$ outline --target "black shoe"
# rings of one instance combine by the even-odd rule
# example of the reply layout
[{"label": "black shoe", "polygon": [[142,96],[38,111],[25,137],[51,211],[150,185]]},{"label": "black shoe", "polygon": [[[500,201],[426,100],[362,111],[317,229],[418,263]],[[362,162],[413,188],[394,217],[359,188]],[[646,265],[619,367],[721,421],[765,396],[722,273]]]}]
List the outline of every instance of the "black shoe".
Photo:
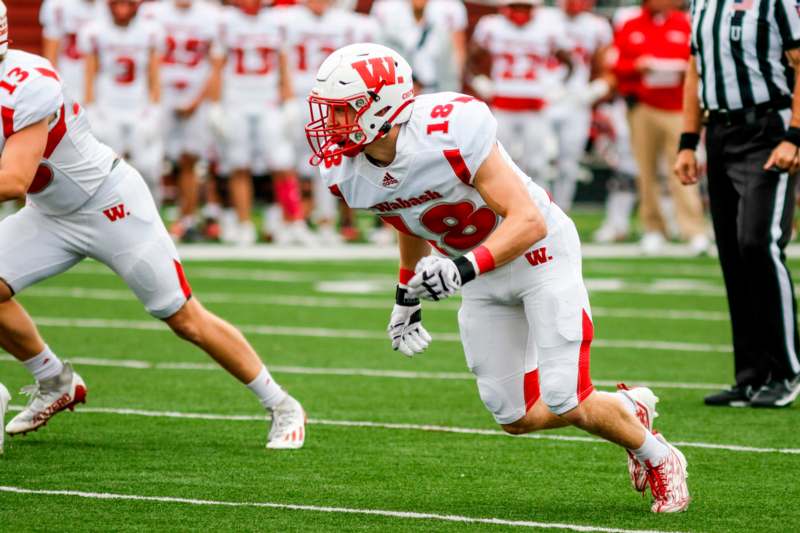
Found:
[{"label": "black shoe", "polygon": [[704,403],[709,406],[720,406],[743,407],[748,406],[755,393],[754,387],[748,385],[735,385],[728,389],[704,397]]},{"label": "black shoe", "polygon": [[800,376],[796,376],[793,380],[773,380],[764,385],[752,398],[750,404],[753,407],[766,407],[773,408],[786,407],[790,406],[800,393]]}]

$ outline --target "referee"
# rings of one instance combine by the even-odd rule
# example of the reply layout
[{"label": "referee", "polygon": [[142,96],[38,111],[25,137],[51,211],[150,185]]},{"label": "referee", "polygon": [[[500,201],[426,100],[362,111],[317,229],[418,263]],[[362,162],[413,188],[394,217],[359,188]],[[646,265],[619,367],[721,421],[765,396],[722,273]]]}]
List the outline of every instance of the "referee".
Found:
[{"label": "referee", "polygon": [[763,407],[784,407],[790,405],[800,392],[799,347],[793,284],[785,262],[784,250],[790,238],[796,176],[800,163],[800,76],[794,76],[800,65],[800,6],[793,0],[694,0],[691,7],[692,25],[692,55],[684,87],[684,126],[675,171],[683,184],[693,184],[699,181],[695,153],[705,115],[710,208],[728,299],[732,327],[735,368],[735,386],[705,398],[705,404]]}]

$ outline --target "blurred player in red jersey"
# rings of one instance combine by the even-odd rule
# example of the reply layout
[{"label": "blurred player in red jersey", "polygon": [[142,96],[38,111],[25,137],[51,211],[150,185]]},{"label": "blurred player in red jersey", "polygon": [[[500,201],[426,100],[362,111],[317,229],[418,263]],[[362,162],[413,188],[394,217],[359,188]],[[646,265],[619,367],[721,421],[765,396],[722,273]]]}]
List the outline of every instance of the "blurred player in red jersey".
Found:
[{"label": "blurred player in red jersey", "polygon": [[162,29],[156,23],[139,15],[140,0],[107,0],[110,17],[93,21],[82,30],[78,37],[79,47],[85,54],[86,79],[83,102],[89,113],[93,130],[99,139],[111,146],[117,153],[126,157],[145,178],[158,205],[161,197],[161,179],[163,172],[163,150],[161,100],[159,72],[164,40]]},{"label": "blurred player in red jersey", "polygon": [[573,425],[628,449],[628,470],[635,489],[644,492],[649,481],[654,500],[652,512],[679,512],[689,507],[685,457],[659,434],[653,435],[652,425],[657,399],[647,388],[625,389],[613,394],[593,390],[589,367],[593,327],[588,295],[582,279],[580,243],[574,224],[546,193],[516,166],[496,138],[497,123],[485,103],[452,91],[414,97],[411,66],[394,50],[367,42],[339,49],[322,64],[309,99],[312,120],[305,129],[325,182],[353,208],[370,210],[399,230],[400,278],[388,329],[393,348],[409,356],[425,351],[432,339],[422,325],[420,297],[438,301],[462,291],[459,325],[467,363],[476,377],[480,399],[505,431],[516,434]]},{"label": "blurred player in red jersey", "polygon": [[141,175],[93,135],[84,110],[68,96],[50,62],[41,57],[9,48],[6,6],[0,0],[0,106],[3,110],[0,140],[0,202],[27,197],[27,206],[0,222],[0,346],[24,365],[37,383],[22,390],[31,396],[27,406],[4,427],[9,435],[25,434],[43,427],[54,414],[85,401],[88,387],[69,362],[63,362],[44,342],[33,321],[14,297],[29,286],[62,273],[89,256],[112,269],[123,279],[152,316],[164,321],[176,334],[201,348],[237,379],[247,385],[273,417],[267,448],[300,448],[304,443],[305,415],[299,403],[278,386],[249,343],[236,328],[206,310],[192,294],[176,250]]}]

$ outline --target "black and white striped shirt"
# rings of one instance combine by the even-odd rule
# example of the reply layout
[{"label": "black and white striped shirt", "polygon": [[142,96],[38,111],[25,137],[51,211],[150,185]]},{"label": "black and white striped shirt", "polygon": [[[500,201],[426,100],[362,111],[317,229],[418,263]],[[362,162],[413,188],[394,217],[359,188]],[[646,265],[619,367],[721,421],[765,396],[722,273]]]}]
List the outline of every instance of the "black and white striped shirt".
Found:
[{"label": "black and white striped shirt", "polygon": [[692,27],[692,52],[695,57],[700,80],[699,87],[700,104],[703,108],[713,110],[721,109],[730,110],[745,108],[772,101],[777,102],[791,97],[795,76],[784,54],[786,50],[800,48],[800,0],[693,0],[691,5]]}]

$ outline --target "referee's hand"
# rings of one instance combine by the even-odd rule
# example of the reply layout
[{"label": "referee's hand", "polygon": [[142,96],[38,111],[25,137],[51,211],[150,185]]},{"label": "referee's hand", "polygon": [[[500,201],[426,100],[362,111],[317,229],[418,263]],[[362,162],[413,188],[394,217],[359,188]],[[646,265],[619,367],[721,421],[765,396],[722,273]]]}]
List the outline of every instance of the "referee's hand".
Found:
[{"label": "referee's hand", "polygon": [[775,170],[783,172],[796,173],[800,168],[800,152],[797,146],[790,142],[786,141],[782,141],[772,152],[763,167],[764,170]]},{"label": "referee's hand", "polygon": [[688,149],[683,149],[678,154],[674,168],[674,172],[683,185],[692,185],[698,183],[698,166],[694,150]]}]

